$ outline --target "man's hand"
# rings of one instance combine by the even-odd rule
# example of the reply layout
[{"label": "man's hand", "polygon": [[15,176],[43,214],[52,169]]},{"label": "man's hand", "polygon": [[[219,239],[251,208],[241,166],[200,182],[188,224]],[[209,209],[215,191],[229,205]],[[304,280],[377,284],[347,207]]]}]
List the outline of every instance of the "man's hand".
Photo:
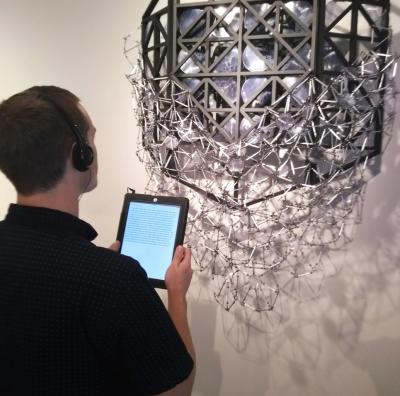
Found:
[{"label": "man's hand", "polygon": [[119,251],[120,245],[120,241],[116,241],[110,245],[109,248],[109,249],[114,251],[117,252]]},{"label": "man's hand", "polygon": [[177,246],[173,259],[171,264],[167,270],[165,276],[165,281],[167,289],[169,293],[178,296],[184,297],[186,294],[190,284],[192,276],[191,261],[191,251],[187,248],[182,247],[184,246]]}]

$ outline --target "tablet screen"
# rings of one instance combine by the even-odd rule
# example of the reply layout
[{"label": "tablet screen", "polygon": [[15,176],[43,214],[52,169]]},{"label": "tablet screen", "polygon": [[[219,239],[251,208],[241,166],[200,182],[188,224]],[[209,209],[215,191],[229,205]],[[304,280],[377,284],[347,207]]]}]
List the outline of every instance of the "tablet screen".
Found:
[{"label": "tablet screen", "polygon": [[121,246],[121,253],[132,257],[137,260],[146,271],[149,278],[158,279],[164,279],[165,272],[171,262],[173,256],[180,212],[180,206],[166,204],[146,202],[136,202],[134,201],[129,203],[127,218]]}]

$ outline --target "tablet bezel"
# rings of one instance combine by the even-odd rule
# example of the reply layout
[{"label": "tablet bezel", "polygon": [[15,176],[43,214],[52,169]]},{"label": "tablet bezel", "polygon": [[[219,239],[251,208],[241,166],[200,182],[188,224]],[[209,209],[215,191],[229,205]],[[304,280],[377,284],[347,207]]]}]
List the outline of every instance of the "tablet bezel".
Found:
[{"label": "tablet bezel", "polygon": [[[189,200],[184,197],[158,196],[144,194],[128,193],[125,196],[118,229],[117,240],[121,242],[119,252],[121,252],[124,232],[125,231],[130,202],[137,202],[157,204],[178,206],[180,207],[178,223],[174,247],[173,251],[175,251],[176,247],[183,244],[184,240],[189,207]],[[148,278],[153,287],[166,289],[165,280],[162,279]]]}]

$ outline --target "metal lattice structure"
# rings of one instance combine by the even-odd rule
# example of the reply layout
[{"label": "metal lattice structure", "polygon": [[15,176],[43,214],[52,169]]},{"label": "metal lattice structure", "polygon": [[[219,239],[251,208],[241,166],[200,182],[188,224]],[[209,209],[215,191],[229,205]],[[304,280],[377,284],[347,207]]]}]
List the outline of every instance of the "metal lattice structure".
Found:
[{"label": "metal lattice structure", "polygon": [[[171,0],[167,2],[152,1],[142,19],[142,62],[129,77],[134,88],[141,131],[139,156],[144,161],[151,176],[150,191],[161,193],[179,192],[191,197],[192,210],[189,239],[195,241],[194,256],[201,270],[209,270],[217,285],[214,297],[228,310],[236,301],[260,311],[272,309],[279,294],[283,291],[293,294],[293,284],[318,272],[323,250],[330,244],[344,240],[345,228],[354,223],[356,208],[360,207],[368,168],[377,165],[372,159],[382,152],[393,114],[389,108],[396,62],[389,52],[389,1],[262,1],[256,0],[181,2]],[[131,54],[126,46],[128,60]]]}]

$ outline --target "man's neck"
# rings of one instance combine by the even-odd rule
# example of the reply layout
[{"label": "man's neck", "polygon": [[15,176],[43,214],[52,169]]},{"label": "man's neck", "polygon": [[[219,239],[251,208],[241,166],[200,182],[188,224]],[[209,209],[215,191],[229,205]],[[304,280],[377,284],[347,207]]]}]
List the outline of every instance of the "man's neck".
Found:
[{"label": "man's neck", "polygon": [[41,193],[36,193],[29,195],[25,195],[17,194],[17,204],[26,206],[41,207],[62,211],[73,215],[79,218],[79,195],[72,192],[59,186],[55,189]]}]

